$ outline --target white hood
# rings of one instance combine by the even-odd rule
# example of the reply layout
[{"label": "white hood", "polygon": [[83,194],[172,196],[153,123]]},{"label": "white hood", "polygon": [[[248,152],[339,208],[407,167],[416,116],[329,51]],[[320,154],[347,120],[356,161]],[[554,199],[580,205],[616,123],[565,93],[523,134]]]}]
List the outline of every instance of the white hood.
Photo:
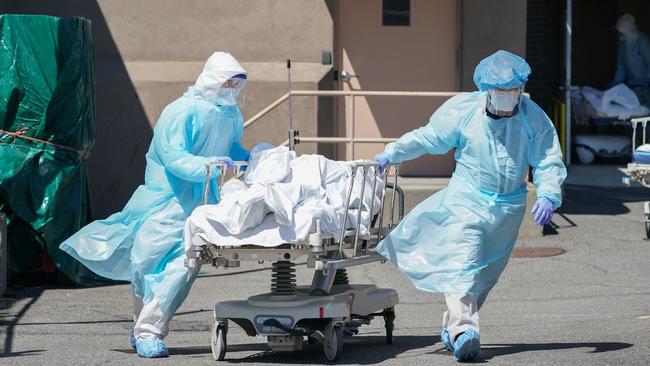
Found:
[{"label": "white hood", "polygon": [[226,52],[215,52],[210,56],[205,65],[202,72],[197,79],[194,86],[195,90],[201,94],[207,99],[212,99],[216,97],[219,90],[226,81],[236,75],[242,74],[247,75],[247,73],[244,69],[232,55]]}]

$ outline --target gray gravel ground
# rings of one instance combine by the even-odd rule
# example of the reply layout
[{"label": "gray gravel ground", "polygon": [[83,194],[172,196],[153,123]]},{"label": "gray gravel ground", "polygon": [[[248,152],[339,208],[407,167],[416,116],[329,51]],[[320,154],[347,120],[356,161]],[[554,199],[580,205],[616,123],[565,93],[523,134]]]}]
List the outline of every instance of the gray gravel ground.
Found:
[{"label": "gray gravel ground", "polygon": [[[483,349],[479,363],[502,365],[650,365],[650,242],[644,240],[642,201],[650,196],[646,190],[602,189],[568,186],[565,203],[546,237],[519,242],[523,247],[555,247],[565,249],[565,254],[554,257],[512,260],[481,311],[481,337]],[[129,347],[128,333],[131,326],[129,286],[123,285],[84,289],[64,288],[13,288],[11,295],[0,300],[0,365],[74,365],[79,364],[102,365],[161,364],[212,365],[208,336],[212,321],[211,308],[216,300],[239,299],[268,290],[270,276],[269,266],[243,263],[238,270],[205,269],[172,324],[172,331],[166,340],[172,356],[158,360],[139,359]],[[390,265],[377,263],[353,269],[349,273],[353,282],[366,282],[397,289],[400,295],[396,323],[395,340],[392,346],[385,345],[383,321],[377,318],[371,325],[362,327],[360,335],[346,339],[341,364],[428,365],[448,365],[457,363],[440,342],[440,322],[445,303],[440,295],[419,292]],[[326,364],[320,345],[308,345],[300,352],[275,354],[268,352],[264,338],[247,336],[235,325],[229,331],[229,351],[223,364]],[[312,272],[303,266],[298,271],[299,281],[307,283]]]}]

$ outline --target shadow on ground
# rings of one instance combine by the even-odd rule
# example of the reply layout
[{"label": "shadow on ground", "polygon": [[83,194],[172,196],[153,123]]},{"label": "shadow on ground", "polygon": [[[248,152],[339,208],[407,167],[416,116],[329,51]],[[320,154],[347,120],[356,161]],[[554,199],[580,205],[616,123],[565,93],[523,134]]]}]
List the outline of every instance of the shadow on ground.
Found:
[{"label": "shadow on ground", "polygon": [[[337,364],[359,364],[363,365],[376,364],[399,356],[402,359],[421,356],[423,354],[438,355],[448,357],[453,357],[451,352],[447,351],[440,343],[440,336],[395,336],[393,345],[386,345],[384,336],[366,336],[362,335],[345,339],[343,354]],[[290,352],[271,352],[266,343],[253,343],[228,345],[225,362],[233,364],[261,363],[296,364],[312,364],[326,361],[321,344],[304,344],[303,350]],[[633,344],[617,342],[586,342],[582,343],[527,343],[505,344],[483,344],[480,356],[474,363],[486,363],[496,357],[526,352],[543,351],[554,351],[572,349],[585,348],[587,353],[599,353],[622,350],[633,346]],[[209,346],[202,347],[170,347],[170,357],[200,355],[211,358],[211,350]],[[136,353],[131,349],[113,349],[112,351],[129,354]],[[436,349],[430,351],[431,346]]]},{"label": "shadow on ground", "polygon": [[[16,294],[12,294],[13,297],[4,297],[0,298],[0,325],[4,334],[4,338],[1,343],[2,347],[2,351],[0,354],[0,358],[26,356],[40,353],[45,350],[34,350],[18,352],[12,352],[15,330],[19,322],[25,315],[29,309],[40,297],[45,289],[42,288],[30,288]],[[15,306],[14,302],[23,302],[19,309],[13,309]]]},{"label": "shadow on ground", "polygon": [[[586,342],[582,343],[527,343],[505,344],[486,344],[481,346],[481,353],[478,359],[473,363],[484,363],[496,357],[504,356],[513,354],[538,351],[553,351],[582,348],[592,349],[587,353],[601,353],[625,349],[633,346],[634,344],[617,342]],[[445,348],[432,352],[434,354],[445,354],[452,355]]]},{"label": "shadow on ground", "polygon": [[[337,364],[341,365],[350,364],[359,364],[363,365],[376,364],[386,360],[394,358],[405,352],[414,351],[412,355],[405,357],[415,357],[426,353],[426,349],[441,341],[439,336],[394,336],[394,343],[388,346],[385,342],[385,336],[373,335],[361,335],[345,338],[343,353]],[[303,350],[290,352],[271,352],[266,343],[259,343],[238,344],[228,345],[225,362],[232,364],[242,364],[255,363],[304,364],[327,363],[321,344],[304,344]],[[203,355],[207,358],[212,359],[210,346],[203,347],[173,347],[169,349],[170,357],[194,355]],[[133,349],[114,349],[113,351],[124,353],[134,353]],[[237,353],[247,353],[242,355]]]},{"label": "shadow on ground", "polygon": [[630,212],[624,203],[641,202],[649,200],[650,195],[647,188],[603,188],[586,186],[570,185],[564,186],[564,193],[563,206],[556,212],[567,215],[576,214],[603,215],[615,215],[624,214]]}]

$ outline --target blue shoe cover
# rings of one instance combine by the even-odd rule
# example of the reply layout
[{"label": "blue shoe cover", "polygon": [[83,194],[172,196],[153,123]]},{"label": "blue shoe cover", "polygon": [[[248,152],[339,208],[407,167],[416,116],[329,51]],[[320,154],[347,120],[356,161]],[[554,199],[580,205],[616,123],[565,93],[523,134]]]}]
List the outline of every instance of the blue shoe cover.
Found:
[{"label": "blue shoe cover", "polygon": [[441,336],[441,340],[448,351],[454,352],[453,351],[454,349],[448,332],[446,328],[442,330]]},{"label": "blue shoe cover", "polygon": [[480,338],[479,333],[472,329],[468,329],[468,330],[458,335],[455,341],[453,346],[454,350],[454,355],[458,361],[469,361],[475,359],[479,355],[480,351]]},{"label": "blue shoe cover", "polygon": [[133,349],[136,350],[136,339],[134,333],[134,329],[132,328],[130,332],[130,342]]},{"label": "blue shoe cover", "polygon": [[149,340],[136,340],[136,348],[137,354],[141,357],[149,358],[153,358],[168,357],[169,353],[164,341],[157,339],[153,339]]}]

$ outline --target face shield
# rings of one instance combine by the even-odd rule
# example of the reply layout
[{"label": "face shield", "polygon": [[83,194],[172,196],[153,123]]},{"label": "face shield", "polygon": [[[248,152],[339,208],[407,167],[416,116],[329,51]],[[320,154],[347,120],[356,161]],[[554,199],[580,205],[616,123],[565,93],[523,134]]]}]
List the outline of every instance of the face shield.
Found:
[{"label": "face shield", "polygon": [[246,84],[246,76],[242,74],[231,77],[222,84],[217,92],[215,99],[215,103],[219,105],[229,106],[236,105],[242,108],[244,103],[244,88]]},{"label": "face shield", "polygon": [[488,90],[487,107],[488,111],[494,115],[507,117],[516,114],[518,110],[519,102],[520,104],[523,87],[511,89],[502,89],[496,88]]}]

